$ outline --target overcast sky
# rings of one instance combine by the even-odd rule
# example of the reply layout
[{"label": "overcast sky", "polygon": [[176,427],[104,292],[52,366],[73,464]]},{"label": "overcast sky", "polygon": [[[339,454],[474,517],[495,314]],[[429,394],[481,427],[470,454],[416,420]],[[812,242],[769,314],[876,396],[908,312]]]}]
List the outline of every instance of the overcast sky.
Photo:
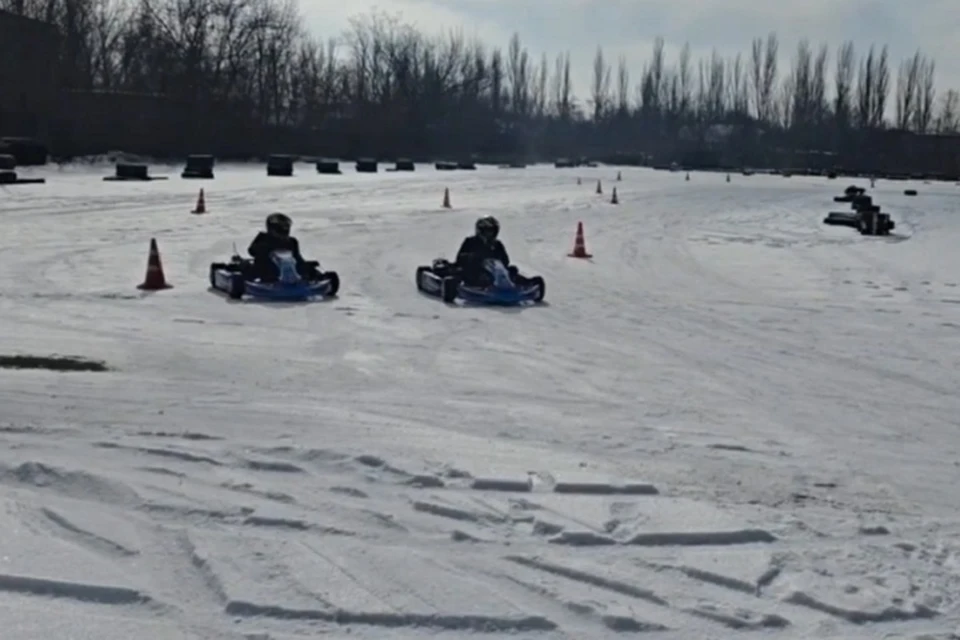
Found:
[{"label": "overcast sky", "polygon": [[936,59],[938,89],[960,88],[960,0],[300,0],[301,11],[312,31],[321,36],[337,36],[348,26],[350,17],[377,9],[397,16],[431,34],[455,27],[492,45],[505,45],[515,30],[537,61],[543,51],[553,60],[557,52],[571,51],[575,88],[580,97],[588,94],[591,64],[597,45],[603,45],[607,58],[615,62],[619,55],[626,55],[632,71],[632,84],[638,79],[655,37],[664,37],[671,58],[688,41],[695,56],[708,55],[713,47],[726,56],[741,52],[748,56],[751,39],[775,30],[780,35],[783,61],[789,60],[799,38],[806,36],[813,44],[828,43],[834,48],[845,40],[853,40],[862,52],[872,43],[889,44],[894,75],[900,59],[912,54],[918,47]]}]

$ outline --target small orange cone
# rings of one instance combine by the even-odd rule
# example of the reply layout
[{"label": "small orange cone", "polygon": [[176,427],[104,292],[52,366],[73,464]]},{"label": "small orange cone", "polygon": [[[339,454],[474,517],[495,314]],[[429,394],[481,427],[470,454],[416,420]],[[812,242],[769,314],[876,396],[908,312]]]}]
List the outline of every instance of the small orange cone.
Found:
[{"label": "small orange cone", "polygon": [[616,179],[617,182],[622,181],[622,175],[620,171],[618,171]]},{"label": "small orange cone", "polygon": [[581,185],[582,184],[582,180],[579,176],[577,179],[577,185]]},{"label": "small orange cone", "polygon": [[615,205],[619,203],[616,186],[613,189],[611,201],[610,202]]},{"label": "small orange cone", "polygon": [[573,251],[567,256],[571,257],[585,259],[592,258],[592,254],[587,253],[585,245],[583,226],[582,222],[578,222]]},{"label": "small orange cone", "polygon": [[445,188],[442,206],[448,209],[452,208],[450,197],[449,188]]},{"label": "small orange cone", "polygon": [[601,182],[602,181],[598,180],[596,190],[596,194],[598,194],[598,195],[603,193]]},{"label": "small orange cone", "polygon": [[144,282],[136,287],[141,290],[152,291],[169,289],[173,286],[166,282],[156,240],[151,238],[148,260]]},{"label": "small orange cone", "polygon": [[201,187],[199,194],[197,202],[196,207],[191,213],[196,214],[203,214],[207,212],[205,205],[205,196],[204,191]]}]

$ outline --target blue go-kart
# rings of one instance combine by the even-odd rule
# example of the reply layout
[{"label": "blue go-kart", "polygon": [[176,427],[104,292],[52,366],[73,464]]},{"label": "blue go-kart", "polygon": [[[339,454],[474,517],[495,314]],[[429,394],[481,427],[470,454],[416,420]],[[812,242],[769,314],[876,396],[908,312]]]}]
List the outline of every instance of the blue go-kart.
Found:
[{"label": "blue go-kart", "polygon": [[520,274],[515,267],[507,267],[498,260],[485,260],[484,265],[485,277],[478,283],[465,283],[455,265],[443,259],[435,259],[431,265],[418,267],[416,271],[416,285],[421,292],[441,299],[448,304],[460,299],[469,303],[491,305],[512,306],[527,303],[540,303],[545,295],[545,280],[540,276],[527,277]]},{"label": "blue go-kart", "polygon": [[293,254],[288,251],[272,252],[271,257],[278,270],[277,278],[264,280],[254,267],[254,261],[235,254],[229,263],[211,263],[209,273],[210,283],[213,288],[223,292],[233,299],[240,299],[245,295],[258,299],[284,301],[301,301],[314,298],[335,296],[339,290],[340,282],[336,271],[321,271],[318,261],[307,261],[299,268]]}]

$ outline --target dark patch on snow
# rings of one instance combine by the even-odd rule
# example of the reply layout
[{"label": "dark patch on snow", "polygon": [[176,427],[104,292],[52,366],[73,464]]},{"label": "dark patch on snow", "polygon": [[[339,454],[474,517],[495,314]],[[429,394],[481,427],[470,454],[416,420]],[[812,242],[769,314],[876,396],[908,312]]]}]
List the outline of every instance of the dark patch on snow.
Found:
[{"label": "dark patch on snow", "polygon": [[104,362],[91,360],[76,356],[46,356],[24,355],[0,355],[0,368],[13,369],[25,369],[44,370],[60,372],[105,372],[109,370]]}]

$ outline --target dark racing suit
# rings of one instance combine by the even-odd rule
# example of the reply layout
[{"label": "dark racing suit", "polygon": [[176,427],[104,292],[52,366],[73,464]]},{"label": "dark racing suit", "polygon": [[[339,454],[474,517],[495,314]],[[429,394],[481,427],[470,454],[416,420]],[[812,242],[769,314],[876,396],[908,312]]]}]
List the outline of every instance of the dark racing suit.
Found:
[{"label": "dark racing suit", "polygon": [[248,253],[254,260],[254,268],[255,276],[265,281],[272,281],[277,279],[279,272],[271,257],[272,253],[276,251],[290,251],[297,262],[298,272],[305,274],[305,261],[301,254],[298,241],[295,237],[290,236],[286,238],[269,234],[261,231],[255,238],[248,249]]},{"label": "dark racing suit", "polygon": [[503,243],[498,240],[488,243],[478,236],[475,235],[465,238],[456,256],[455,266],[463,282],[470,285],[488,284],[488,278],[483,262],[488,259],[495,259],[501,261],[510,271],[512,277],[517,278],[517,268],[510,265],[510,260]]}]

